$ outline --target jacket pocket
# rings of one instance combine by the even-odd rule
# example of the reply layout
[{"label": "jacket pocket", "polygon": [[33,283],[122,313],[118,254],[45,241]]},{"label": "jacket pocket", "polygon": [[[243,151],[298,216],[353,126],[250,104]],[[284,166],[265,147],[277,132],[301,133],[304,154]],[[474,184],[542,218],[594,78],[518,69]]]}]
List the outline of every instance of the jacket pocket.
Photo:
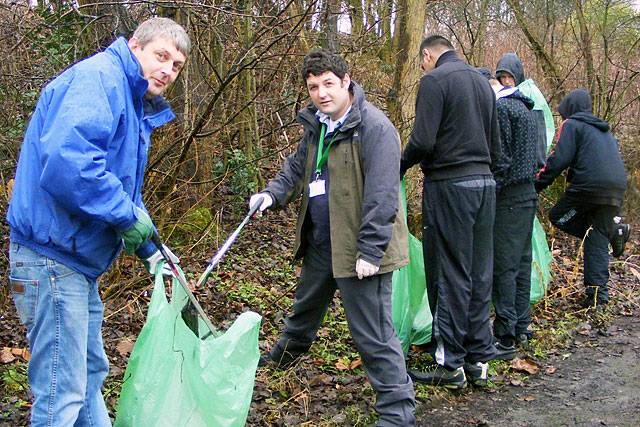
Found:
[{"label": "jacket pocket", "polygon": [[34,320],[37,307],[39,283],[37,280],[25,279],[21,279],[10,277],[9,278],[10,291],[19,316],[22,323],[29,329]]}]

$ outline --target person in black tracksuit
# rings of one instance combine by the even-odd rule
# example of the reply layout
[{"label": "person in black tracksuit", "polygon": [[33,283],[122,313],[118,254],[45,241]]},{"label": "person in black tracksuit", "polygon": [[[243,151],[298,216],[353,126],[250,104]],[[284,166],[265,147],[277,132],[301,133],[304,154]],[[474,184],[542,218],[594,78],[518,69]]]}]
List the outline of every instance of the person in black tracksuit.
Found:
[{"label": "person in black tracksuit", "polygon": [[537,123],[533,112],[534,102],[523,94],[515,87],[505,87],[496,92],[498,117],[504,163],[506,168],[501,175],[497,176],[496,207],[494,230],[494,263],[492,297],[495,310],[493,329],[496,340],[496,359],[509,360],[516,356],[515,341],[519,335],[526,334],[531,321],[529,300],[531,285],[532,248],[531,243],[533,224],[537,203],[537,195],[534,185],[534,180],[537,169]]},{"label": "person in black tracksuit", "polygon": [[416,116],[413,130],[401,160],[401,173],[419,162],[424,175],[423,204],[423,245],[429,303],[433,316],[433,338],[437,367],[427,372],[410,372],[415,380],[453,388],[465,387],[467,378],[478,384],[486,383],[487,363],[495,354],[489,316],[493,258],[493,224],[495,208],[495,183],[492,172],[495,161],[501,157],[495,97],[488,81],[473,68],[459,58],[448,40],[438,35],[426,38],[421,44],[422,68],[426,73],[421,79],[416,102]]},{"label": "person in black tracksuit", "polygon": [[609,298],[607,284],[609,277],[608,267],[609,263],[608,243],[612,244],[614,257],[623,255],[625,242],[629,239],[630,228],[628,224],[616,223],[626,188],[627,178],[617,141],[611,133],[607,122],[593,115],[591,97],[586,89],[576,89],[567,95],[561,102],[558,109],[564,121],[561,126],[557,145],[536,177],[536,190],[540,192],[552,183],[563,170],[568,168],[567,179],[569,185],[562,197],[549,213],[550,220],[554,226],[574,236],[584,240],[584,281],[586,288],[584,306],[594,306],[606,304]]}]

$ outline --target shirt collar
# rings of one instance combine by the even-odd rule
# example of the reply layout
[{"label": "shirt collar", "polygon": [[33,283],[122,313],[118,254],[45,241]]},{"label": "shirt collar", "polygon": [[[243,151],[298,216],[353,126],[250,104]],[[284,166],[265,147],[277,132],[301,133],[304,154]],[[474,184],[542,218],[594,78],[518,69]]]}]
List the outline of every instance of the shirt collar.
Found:
[{"label": "shirt collar", "polygon": [[351,110],[352,106],[350,105],[344,115],[337,120],[333,121],[327,114],[323,113],[318,110],[315,114],[319,121],[327,125],[327,134],[330,134],[343,124],[348,115]]}]

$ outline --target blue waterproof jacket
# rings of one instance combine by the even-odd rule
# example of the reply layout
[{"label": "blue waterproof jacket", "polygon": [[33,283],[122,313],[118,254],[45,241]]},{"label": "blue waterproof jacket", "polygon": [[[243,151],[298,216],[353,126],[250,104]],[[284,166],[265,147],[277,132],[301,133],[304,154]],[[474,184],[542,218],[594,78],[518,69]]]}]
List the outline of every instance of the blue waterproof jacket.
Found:
[{"label": "blue waterproof jacket", "polygon": [[[176,118],[168,104],[160,96],[150,100],[143,99],[149,84],[143,77],[140,66],[124,39],[120,37],[104,51],[73,65],[46,86],[40,97],[26,132],[18,163],[12,197],[7,216],[12,240],[94,279],[107,270],[123,246],[119,232],[130,228],[135,222],[135,205],[144,209],[141,192],[152,130]],[[143,259],[156,251],[148,240],[137,252]]]}]

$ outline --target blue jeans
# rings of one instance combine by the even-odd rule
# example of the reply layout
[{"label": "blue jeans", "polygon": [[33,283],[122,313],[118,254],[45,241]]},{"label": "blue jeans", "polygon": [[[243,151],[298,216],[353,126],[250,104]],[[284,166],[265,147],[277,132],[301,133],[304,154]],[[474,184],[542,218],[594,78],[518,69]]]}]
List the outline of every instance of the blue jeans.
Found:
[{"label": "blue jeans", "polygon": [[102,384],[108,372],[108,361],[104,351],[101,333],[103,306],[98,293],[97,283],[61,264],[18,244],[10,243],[10,281],[11,293],[20,318],[27,328],[27,336],[31,353],[28,372],[29,384],[34,398],[31,415],[31,426],[110,426],[111,422],[101,392]]}]

